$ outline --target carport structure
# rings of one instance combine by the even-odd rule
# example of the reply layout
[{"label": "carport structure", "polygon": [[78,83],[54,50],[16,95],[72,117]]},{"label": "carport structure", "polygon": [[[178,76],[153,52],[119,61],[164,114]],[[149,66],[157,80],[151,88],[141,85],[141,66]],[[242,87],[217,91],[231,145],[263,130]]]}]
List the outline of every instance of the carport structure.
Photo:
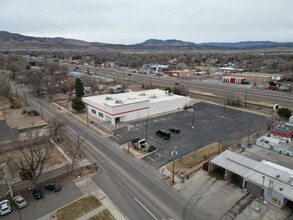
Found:
[{"label": "carport structure", "polygon": [[224,180],[235,177],[241,183],[241,187],[254,195],[262,197],[265,201],[270,203],[276,206],[282,210],[288,201],[293,201],[293,176],[288,171],[265,164],[262,163],[243,156],[228,150],[227,150],[216,157],[209,162],[209,173],[219,170],[223,171],[224,175]]}]

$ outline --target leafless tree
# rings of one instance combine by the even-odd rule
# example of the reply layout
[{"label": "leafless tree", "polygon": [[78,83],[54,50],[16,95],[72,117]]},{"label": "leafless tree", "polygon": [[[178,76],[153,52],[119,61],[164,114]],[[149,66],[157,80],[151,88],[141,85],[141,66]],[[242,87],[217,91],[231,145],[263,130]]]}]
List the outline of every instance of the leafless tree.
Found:
[{"label": "leafless tree", "polygon": [[71,100],[72,93],[75,87],[75,79],[73,78],[68,78],[66,81],[66,87],[68,91],[69,96],[69,100]]},{"label": "leafless tree", "polygon": [[84,144],[85,138],[83,137],[78,133],[76,135],[76,139],[75,143],[71,144],[65,144],[65,148],[67,153],[71,158],[72,160],[71,171],[73,171],[76,159],[77,159],[78,155],[80,155],[81,151],[84,146]]},{"label": "leafless tree", "polygon": [[31,130],[26,131],[25,135],[20,136],[15,133],[13,135],[13,140],[14,146],[13,146],[15,150],[12,159],[7,156],[7,160],[10,160],[13,164],[16,170],[20,171],[22,173],[28,173],[31,178],[31,185],[34,189],[37,181],[43,172],[44,167],[47,163],[51,157],[54,149],[54,146],[48,141],[48,137],[41,135],[41,132],[35,130],[29,129]]},{"label": "leafless tree", "polygon": [[59,139],[65,125],[65,122],[62,120],[58,118],[54,117],[51,121],[50,119],[50,131],[52,139],[56,141],[57,143]]},{"label": "leafless tree", "polygon": [[233,92],[232,93],[228,93],[226,97],[226,103],[227,105],[236,106],[241,106],[242,104],[241,98],[240,98],[239,94],[237,94]]},{"label": "leafless tree", "polygon": [[7,74],[2,73],[0,76],[0,95],[9,99],[12,104],[12,97],[10,84]]}]

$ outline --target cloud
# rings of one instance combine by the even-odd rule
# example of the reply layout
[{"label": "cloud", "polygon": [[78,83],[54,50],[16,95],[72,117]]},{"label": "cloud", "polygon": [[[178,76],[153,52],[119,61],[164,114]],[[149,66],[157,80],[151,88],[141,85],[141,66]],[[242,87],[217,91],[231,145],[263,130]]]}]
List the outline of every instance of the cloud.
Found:
[{"label": "cloud", "polygon": [[0,27],[8,31],[28,35],[53,37],[57,36],[80,39],[89,41],[115,43],[131,44],[140,42],[150,38],[167,39],[172,38],[194,42],[227,41],[259,40],[290,41],[293,35],[293,14],[291,10],[293,6],[293,1],[289,0],[245,0],[207,0],[203,1],[195,0],[115,0],[73,0],[69,1],[51,0],[47,1],[31,0],[10,0],[8,1],[0,1]]}]

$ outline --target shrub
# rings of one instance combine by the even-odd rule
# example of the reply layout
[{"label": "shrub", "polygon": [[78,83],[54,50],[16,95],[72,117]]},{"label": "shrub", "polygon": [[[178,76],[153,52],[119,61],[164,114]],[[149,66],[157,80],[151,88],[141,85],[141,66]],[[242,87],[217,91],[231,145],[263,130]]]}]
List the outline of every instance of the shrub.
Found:
[{"label": "shrub", "polygon": [[148,152],[152,152],[156,150],[156,147],[155,147],[151,145],[148,150]]},{"label": "shrub", "polygon": [[279,113],[277,114],[281,117],[288,118],[291,116],[291,111],[289,109],[285,108],[280,108],[277,113]]}]

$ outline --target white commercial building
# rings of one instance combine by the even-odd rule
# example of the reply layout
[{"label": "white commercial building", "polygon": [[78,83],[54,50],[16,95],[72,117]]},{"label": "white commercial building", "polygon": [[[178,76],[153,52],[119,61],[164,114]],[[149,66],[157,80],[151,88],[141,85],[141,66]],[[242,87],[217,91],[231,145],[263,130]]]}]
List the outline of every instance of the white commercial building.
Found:
[{"label": "white commercial building", "polygon": [[85,105],[87,105],[87,109],[88,113],[102,120],[106,121],[110,121],[112,125],[117,124],[120,122],[125,122],[139,119],[158,114],[169,112],[174,110],[181,109],[185,106],[190,104],[190,98],[185,96],[175,95],[166,91],[161,90],[157,89],[149,90],[136,92],[132,92],[116,94],[111,94],[88,97],[81,98]]}]

